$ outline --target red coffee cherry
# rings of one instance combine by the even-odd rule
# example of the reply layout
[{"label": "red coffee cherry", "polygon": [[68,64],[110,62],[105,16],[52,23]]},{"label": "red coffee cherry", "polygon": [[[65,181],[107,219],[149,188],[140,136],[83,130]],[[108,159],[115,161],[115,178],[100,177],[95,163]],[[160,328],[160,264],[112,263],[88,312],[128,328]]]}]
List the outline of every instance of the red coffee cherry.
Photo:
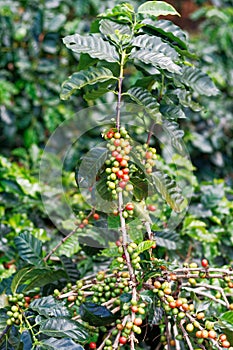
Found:
[{"label": "red coffee cherry", "polygon": [[89,342],[89,348],[92,349],[96,349],[96,343],[95,342],[91,342],[90,344]]},{"label": "red coffee cherry", "polygon": [[202,259],[201,263],[204,268],[208,267],[209,264],[207,259]]},{"label": "red coffee cherry", "polygon": [[127,338],[123,336],[122,335],[119,339],[119,343],[124,345],[125,344],[127,343]]}]

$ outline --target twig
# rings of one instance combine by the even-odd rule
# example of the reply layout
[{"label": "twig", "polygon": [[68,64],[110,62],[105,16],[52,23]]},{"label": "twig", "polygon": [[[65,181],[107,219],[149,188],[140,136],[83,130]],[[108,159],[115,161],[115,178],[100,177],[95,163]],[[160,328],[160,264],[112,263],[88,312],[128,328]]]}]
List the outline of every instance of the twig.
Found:
[{"label": "twig", "polygon": [[74,234],[75,234],[78,228],[79,227],[75,227],[72,231],[57,244],[47,255],[43,260],[45,262],[49,259],[52,254],[64,243],[65,243],[67,239],[68,239]]},{"label": "twig", "polygon": [[[177,324],[175,323],[173,326],[174,337],[175,339],[178,334]],[[181,350],[180,343],[179,341],[176,341],[176,350]]]},{"label": "twig", "polygon": [[109,331],[107,335],[104,339],[103,341],[97,349],[98,350],[102,350],[104,348],[106,340],[110,338],[111,335],[113,330],[114,330],[115,327],[114,327],[110,330]]},{"label": "twig", "polygon": [[[119,343],[119,339],[121,335],[121,331],[119,331],[117,335],[113,344],[112,349],[114,350],[118,349]],[[124,327],[126,323],[128,318],[128,314],[127,316],[125,316],[122,322],[122,324]]]},{"label": "twig", "polygon": [[211,295],[204,292],[199,291],[198,289],[188,287],[184,287],[187,288],[185,289],[191,291],[197,294],[208,298],[226,307],[228,306],[226,304],[225,301],[223,301],[219,299],[218,299]]},{"label": "twig", "polygon": [[183,325],[185,322],[185,320],[181,320],[180,325],[180,327],[182,331],[184,337],[190,350],[194,350],[192,344],[188,335],[188,334],[183,326]]},{"label": "twig", "polygon": [[166,313],[164,318],[166,330],[167,344],[167,350],[171,350],[170,343],[171,338],[170,333],[168,321],[168,319],[166,315]]}]

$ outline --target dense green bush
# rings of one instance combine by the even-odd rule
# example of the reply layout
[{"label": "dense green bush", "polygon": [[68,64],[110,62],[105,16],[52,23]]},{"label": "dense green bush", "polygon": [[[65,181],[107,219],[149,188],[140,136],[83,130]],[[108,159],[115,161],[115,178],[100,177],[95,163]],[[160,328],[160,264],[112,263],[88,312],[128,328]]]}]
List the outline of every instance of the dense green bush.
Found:
[{"label": "dense green bush", "polygon": [[[183,146],[182,139],[184,135],[177,122],[189,111],[198,109],[204,95],[213,100],[218,92],[208,75],[195,66],[195,55],[190,52],[185,33],[170,21],[157,19],[159,15],[176,14],[174,7],[162,2],[147,2],[135,9],[128,3],[104,12],[90,28],[76,27],[77,21],[65,23],[68,34],[78,28],[79,33],[89,32],[93,34],[65,36],[64,42],[80,63],[73,63],[72,68],[67,68],[69,53],[65,53],[56,69],[64,64],[59,80],[67,74],[61,93],[62,99],[70,98],[68,112],[85,106],[82,95],[90,106],[106,99],[102,96],[112,94],[111,106],[117,94],[117,108],[108,112],[102,109],[104,124],[82,136],[63,160],[63,196],[58,190],[60,157],[48,152],[53,140],[48,143],[41,167],[41,176],[38,182],[38,162],[41,157],[40,145],[45,139],[44,130],[52,131],[66,117],[71,120],[71,113],[61,115],[49,129],[45,116],[48,108],[57,111],[57,71],[53,71],[38,96],[36,70],[27,75],[32,88],[20,89],[11,75],[12,81],[4,76],[2,98],[9,114],[16,116],[17,109],[12,100],[12,92],[20,105],[25,99],[34,111],[42,98],[47,104],[42,107],[41,138],[29,122],[23,139],[30,151],[18,147],[12,153],[15,160],[11,162],[5,157],[0,158],[1,231],[0,240],[0,294],[0,349],[32,349],[41,350],[69,348],[73,350],[90,349],[116,350],[121,346],[132,349],[232,349],[233,271],[228,265],[232,262],[232,191],[221,180],[199,183],[192,173],[194,169]],[[51,18],[61,25],[55,32],[55,44],[63,30],[64,13],[69,14],[74,5],[61,2],[52,3],[58,11]],[[77,115],[87,121],[89,117],[98,119],[94,108]],[[10,18],[14,9],[6,5],[3,22]],[[15,41],[28,33],[21,30],[15,33]],[[67,201],[75,217],[62,208]],[[49,38],[45,34],[41,41],[42,48]],[[161,139],[159,143],[153,133],[156,128]],[[136,125],[131,125],[126,115],[134,118]],[[78,158],[76,172],[77,190],[73,168]],[[107,200],[107,212],[99,205]],[[189,209],[188,204],[192,195],[192,187],[195,192]],[[121,100],[135,102],[123,106]],[[54,83],[54,90],[50,88],[50,78]],[[70,131],[70,144],[75,136]],[[70,72],[77,67],[77,72],[69,76]],[[72,94],[80,94],[79,98],[72,98]],[[42,207],[41,196],[46,207]],[[84,187],[86,196],[82,197]]]}]

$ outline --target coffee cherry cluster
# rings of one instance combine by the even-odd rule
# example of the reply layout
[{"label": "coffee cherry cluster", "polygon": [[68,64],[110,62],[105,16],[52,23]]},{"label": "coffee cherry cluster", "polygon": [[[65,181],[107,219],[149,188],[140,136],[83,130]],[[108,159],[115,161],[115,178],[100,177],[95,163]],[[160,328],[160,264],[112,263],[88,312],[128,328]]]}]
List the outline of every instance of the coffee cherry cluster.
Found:
[{"label": "coffee cherry cluster", "polygon": [[[157,279],[153,284],[153,292],[159,297],[158,304],[162,306],[166,313],[168,317],[181,323],[181,320],[184,320],[185,330],[188,332],[195,343],[200,344],[205,340],[214,341],[219,344],[223,348],[229,348],[233,350],[230,346],[231,345],[227,338],[225,334],[219,336],[214,328],[215,323],[207,319],[204,312],[200,312],[196,313],[195,310],[194,304],[186,298],[180,297],[172,297],[173,283],[178,278],[171,278],[171,274],[169,277],[172,282],[165,281],[161,282]],[[208,261],[205,259],[202,260],[202,265],[204,268],[208,268]],[[176,337],[177,340],[183,340],[184,334],[178,334]],[[162,335],[161,338],[161,343],[166,344],[166,336]],[[192,263],[188,266],[193,269],[198,267],[196,263]],[[175,340],[170,345],[175,345]],[[190,271],[195,273],[198,271]],[[174,287],[174,292],[176,289]],[[189,281],[190,284],[190,278]]]},{"label": "coffee cherry cluster", "polygon": [[[132,267],[136,270],[140,269],[141,268],[140,263],[141,259],[138,252],[137,251],[138,246],[136,243],[132,242],[127,245],[127,250],[129,254]],[[118,248],[118,252],[120,255],[115,260],[118,264],[117,268],[118,267],[121,270],[125,268],[126,260],[123,247],[121,241],[116,241],[116,244]]]},{"label": "coffee cherry cluster", "polygon": [[89,220],[93,218],[96,222],[97,221],[100,219],[100,215],[94,211],[93,215],[91,211],[87,216],[83,211],[79,211],[77,218],[76,217],[75,225],[78,226],[77,232],[82,232],[83,229],[93,223]]},{"label": "coffee cherry cluster", "polygon": [[[129,276],[128,272],[123,272],[120,274],[118,273],[117,275],[109,277],[105,277],[104,273],[99,273],[96,278],[97,282],[101,282],[102,283],[97,283],[92,285],[91,289],[94,293],[92,297],[92,301],[95,303],[104,303],[111,299],[111,298],[115,298],[122,294],[123,293],[128,293],[129,291],[129,286],[128,288],[129,280]],[[116,299],[114,303],[117,305],[119,304],[119,300]]]},{"label": "coffee cherry cluster", "polygon": [[34,294],[37,293],[41,289],[37,288],[33,291],[32,295],[34,296],[26,296],[22,293],[15,293],[12,295],[8,295],[8,300],[10,307],[10,308],[7,312],[7,316],[10,316],[7,320],[7,325],[9,326],[14,324],[19,326],[22,322],[22,312],[28,308],[30,303],[32,299],[36,299],[40,298],[40,294]]},{"label": "coffee cherry cluster", "polygon": [[151,174],[153,170],[153,166],[155,166],[155,160],[157,159],[156,150],[155,148],[151,147],[148,146],[148,144],[144,144],[144,145],[141,146],[141,145],[136,146],[136,153],[138,157],[142,162],[143,165],[144,163],[146,173],[149,174]]},{"label": "coffee cherry cluster", "polygon": [[115,200],[118,198],[118,193],[124,191],[126,195],[133,190],[133,186],[130,182],[130,177],[129,162],[130,158],[129,155],[131,151],[132,147],[130,144],[130,138],[125,128],[121,127],[119,131],[113,128],[104,133],[104,139],[108,140],[107,147],[109,151],[108,158],[105,162],[106,167],[105,171],[107,175],[107,184],[109,192],[111,192],[112,199]]}]

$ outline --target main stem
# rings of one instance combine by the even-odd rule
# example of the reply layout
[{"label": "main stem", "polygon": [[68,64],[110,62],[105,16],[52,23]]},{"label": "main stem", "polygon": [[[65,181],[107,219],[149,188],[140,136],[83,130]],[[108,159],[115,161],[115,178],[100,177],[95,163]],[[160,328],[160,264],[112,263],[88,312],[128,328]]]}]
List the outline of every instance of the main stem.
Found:
[{"label": "main stem", "polygon": [[[134,273],[131,263],[130,258],[130,256],[127,250],[128,236],[127,232],[125,219],[122,214],[123,212],[124,207],[123,200],[123,196],[122,192],[120,192],[118,198],[118,208],[120,219],[121,227],[122,239],[122,243],[124,250],[125,257],[131,281],[132,281],[133,285],[136,283],[136,279]],[[121,56],[120,71],[118,82],[118,96],[117,105],[116,122],[116,126],[118,131],[120,130],[121,122],[120,120],[121,116],[121,107],[122,91],[122,87],[124,76],[125,51],[123,51]]]},{"label": "main stem", "polygon": [[[127,249],[128,237],[125,219],[123,216],[124,203],[123,202],[123,193],[119,191],[118,200],[118,210],[120,218],[121,229],[122,237],[122,245],[124,250],[124,254],[127,266],[129,272],[131,285],[132,289],[132,300],[137,300],[136,279],[132,265],[130,260],[130,256]],[[124,50],[122,53],[120,67],[120,72],[118,82],[118,96],[117,105],[116,122],[116,126],[118,131],[120,130],[121,122],[120,118],[121,116],[121,107],[122,91],[122,87],[124,76],[124,70],[125,54]],[[133,350],[135,349],[134,342],[135,344],[135,338],[133,332],[131,332],[130,337],[130,349]],[[133,322],[135,318],[135,313],[132,311],[131,316]]]}]

